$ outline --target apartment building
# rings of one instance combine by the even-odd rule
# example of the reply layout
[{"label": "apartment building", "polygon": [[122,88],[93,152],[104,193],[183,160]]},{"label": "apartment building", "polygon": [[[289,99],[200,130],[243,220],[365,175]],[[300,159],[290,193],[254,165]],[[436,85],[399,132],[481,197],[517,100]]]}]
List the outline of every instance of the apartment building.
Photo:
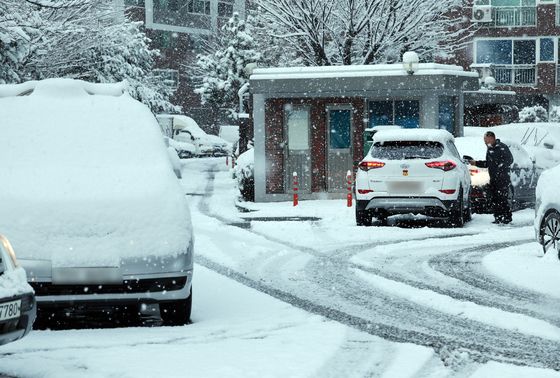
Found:
[{"label": "apartment building", "polygon": [[201,104],[199,96],[193,93],[196,82],[191,69],[195,62],[196,55],[202,52],[206,40],[214,35],[225,22],[236,12],[245,15],[246,0],[122,0],[126,11],[134,19],[144,22],[146,33],[152,41],[152,46],[160,50],[162,56],[156,61],[157,70],[162,80],[170,86],[174,92],[172,100],[175,104],[182,106],[184,112],[198,121],[203,127],[211,128],[213,124],[223,116],[219,110]]},{"label": "apartment building", "polygon": [[[466,49],[462,50],[457,57],[458,63],[466,68],[478,70],[483,78],[490,76],[495,79],[494,88],[497,94],[503,94],[496,105],[514,104],[519,107],[536,104],[547,105],[560,105],[560,75],[559,62],[560,10],[558,0],[468,0],[463,10],[464,19],[477,30],[471,42]],[[493,107],[474,101],[475,108],[471,109],[472,113],[483,119],[470,121],[476,123],[500,123],[509,117],[503,112],[504,106]],[[494,111],[502,114],[488,114]],[[514,92],[515,96],[505,96]]]}]

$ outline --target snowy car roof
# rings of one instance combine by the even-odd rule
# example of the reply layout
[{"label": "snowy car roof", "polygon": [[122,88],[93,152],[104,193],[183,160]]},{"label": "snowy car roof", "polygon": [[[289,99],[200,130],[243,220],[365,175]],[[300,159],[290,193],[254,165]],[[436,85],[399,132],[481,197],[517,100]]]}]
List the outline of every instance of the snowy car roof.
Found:
[{"label": "snowy car roof", "polygon": [[390,130],[382,130],[376,133],[373,138],[374,143],[380,143],[396,141],[435,141],[439,142],[454,141],[454,136],[445,130],[431,129],[392,129]]}]

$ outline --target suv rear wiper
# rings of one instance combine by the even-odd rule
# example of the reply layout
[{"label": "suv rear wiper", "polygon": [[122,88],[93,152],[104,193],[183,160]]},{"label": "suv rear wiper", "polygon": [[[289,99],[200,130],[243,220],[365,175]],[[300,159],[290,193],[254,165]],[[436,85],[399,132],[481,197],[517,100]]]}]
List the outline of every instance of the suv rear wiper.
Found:
[{"label": "suv rear wiper", "polygon": [[430,159],[429,157],[423,156],[405,156],[404,158],[405,160],[418,159]]}]

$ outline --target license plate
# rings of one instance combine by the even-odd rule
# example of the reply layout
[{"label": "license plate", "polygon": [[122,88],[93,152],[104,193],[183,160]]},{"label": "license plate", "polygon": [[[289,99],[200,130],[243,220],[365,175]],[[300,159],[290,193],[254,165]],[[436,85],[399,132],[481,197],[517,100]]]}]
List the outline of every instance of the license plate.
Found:
[{"label": "license plate", "polygon": [[422,189],[422,187],[421,183],[417,182],[393,182],[388,184],[391,193],[400,194],[412,194],[421,193]]},{"label": "license plate", "polygon": [[19,318],[21,314],[21,300],[16,300],[18,301],[14,301],[5,303],[0,303],[0,321],[8,320],[10,319]]}]

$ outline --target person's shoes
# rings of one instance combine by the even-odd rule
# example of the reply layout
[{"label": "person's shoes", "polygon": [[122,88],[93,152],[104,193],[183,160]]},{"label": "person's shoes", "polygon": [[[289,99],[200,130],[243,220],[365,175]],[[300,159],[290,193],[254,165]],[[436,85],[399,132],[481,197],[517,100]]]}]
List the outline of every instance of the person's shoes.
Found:
[{"label": "person's shoes", "polygon": [[509,224],[513,221],[510,219],[506,219],[501,222],[501,223],[505,224]]},{"label": "person's shoes", "polygon": [[503,222],[497,219],[496,219],[491,223],[494,224],[499,224],[503,223]]}]

